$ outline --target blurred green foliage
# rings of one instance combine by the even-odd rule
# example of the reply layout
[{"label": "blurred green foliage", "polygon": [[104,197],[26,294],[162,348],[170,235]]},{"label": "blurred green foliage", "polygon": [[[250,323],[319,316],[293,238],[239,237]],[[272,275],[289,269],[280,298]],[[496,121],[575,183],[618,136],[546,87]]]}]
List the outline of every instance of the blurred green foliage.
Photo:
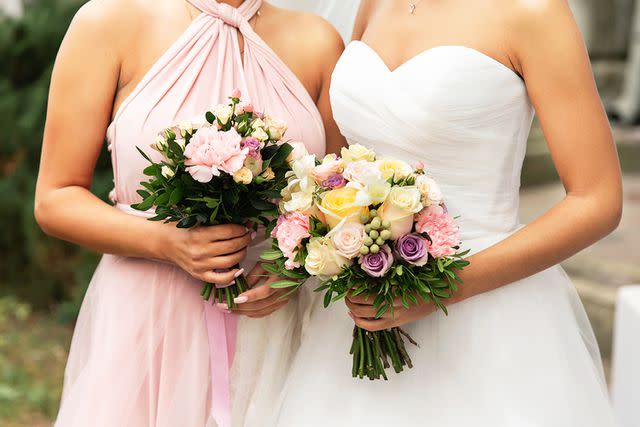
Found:
[{"label": "blurred green foliage", "polygon": [[[60,306],[63,320],[72,320],[97,260],[97,256],[44,235],[38,228],[33,215],[33,202],[46,110],[49,83],[55,57],[61,41],[74,14],[85,1],[81,0],[30,0],[25,2],[25,15],[19,18],[0,17],[0,119],[0,222],[2,229],[0,236],[0,295],[15,295],[37,308]],[[105,199],[112,182],[108,157],[105,152],[99,161],[94,180],[94,192]]]}]

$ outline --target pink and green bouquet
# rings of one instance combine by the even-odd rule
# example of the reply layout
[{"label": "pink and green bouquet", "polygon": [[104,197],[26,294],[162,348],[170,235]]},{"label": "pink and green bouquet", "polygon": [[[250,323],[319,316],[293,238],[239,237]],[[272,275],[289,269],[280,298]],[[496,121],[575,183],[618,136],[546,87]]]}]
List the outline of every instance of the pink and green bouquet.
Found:
[{"label": "pink and green bouquet", "polygon": [[[278,214],[277,200],[287,184],[286,174],[290,171],[288,160],[295,146],[283,141],[287,128],[286,123],[274,118],[256,113],[252,105],[241,103],[240,92],[235,90],[227,105],[219,105],[192,121],[172,126],[163,130],[151,147],[160,154],[159,160],[154,160],[138,147],[139,152],[151,164],[143,170],[150,180],[141,183],[142,189],[137,190],[143,201],[131,207],[143,211],[154,209],[156,214],[149,220],[158,221],[177,222],[177,227],[187,228],[205,225],[232,224],[250,224],[256,228],[263,224],[270,231],[269,225]],[[217,287],[208,283],[203,285],[202,296],[207,301],[213,296],[213,302],[225,303],[231,308],[235,298],[247,289],[246,279],[241,275],[228,287]]]},{"label": "pink and green bouquet", "polygon": [[[426,172],[422,164],[413,167],[403,161],[380,157],[366,147],[356,144],[342,150],[342,158],[331,154],[318,161],[313,155],[298,151],[292,160],[292,170],[286,174],[288,182],[282,193],[279,218],[272,234],[272,249],[262,255],[264,269],[285,278],[271,286],[296,289],[312,276],[318,277],[323,281],[317,291],[324,291],[324,307],[350,294],[370,298],[377,311],[377,319],[388,311],[393,315],[394,303],[399,300],[406,309],[420,301],[432,303],[446,313],[445,300],[452,297],[461,283],[457,273],[468,265],[460,248],[459,227],[447,211],[438,185]],[[416,344],[402,328],[371,332],[355,326],[351,351],[353,362],[352,376],[362,378],[387,379],[386,370],[391,367],[398,373],[413,366],[405,345],[405,339]]]}]

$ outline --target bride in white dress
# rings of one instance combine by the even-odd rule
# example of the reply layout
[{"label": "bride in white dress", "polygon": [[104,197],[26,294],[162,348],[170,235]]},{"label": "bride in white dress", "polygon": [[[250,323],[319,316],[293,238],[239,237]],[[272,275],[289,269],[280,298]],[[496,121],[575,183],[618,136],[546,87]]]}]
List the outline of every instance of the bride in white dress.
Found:
[{"label": "bride in white dress", "polygon": [[[347,426],[546,427],[606,427],[614,425],[596,342],[585,312],[569,279],[557,264],[616,228],[621,212],[621,189],[619,165],[610,129],[599,99],[586,52],[568,7],[563,0],[461,0],[437,1],[365,0],[358,15],[354,37],[334,71],[331,94],[335,119],[349,142],[370,146],[379,153],[411,161],[422,160],[443,189],[448,208],[459,218],[464,246],[472,251],[470,267],[462,273],[464,284],[447,317],[426,304],[396,312],[396,317],[372,320],[374,311],[362,299],[324,309],[316,303],[287,382],[277,423],[279,427]],[[567,194],[566,198],[534,223],[522,227],[517,219],[520,172],[535,108]],[[392,373],[388,382],[351,379],[348,350],[353,326],[348,310],[357,324],[372,331],[402,324],[421,346],[409,349],[415,367],[398,375]]]}]

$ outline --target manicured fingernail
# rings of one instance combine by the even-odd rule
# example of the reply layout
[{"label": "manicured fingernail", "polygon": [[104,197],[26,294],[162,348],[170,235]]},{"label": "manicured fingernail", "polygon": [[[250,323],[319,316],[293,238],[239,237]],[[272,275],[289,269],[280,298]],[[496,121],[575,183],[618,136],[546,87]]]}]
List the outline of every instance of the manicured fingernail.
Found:
[{"label": "manicured fingernail", "polygon": [[227,304],[222,303],[218,303],[214,305],[219,309],[224,311],[228,311],[229,309],[227,305]]},{"label": "manicured fingernail", "polygon": [[252,231],[251,235],[251,239],[253,240],[257,237],[257,233],[256,231]]},{"label": "manicured fingernail", "polygon": [[353,313],[349,311],[348,314],[351,318],[355,320],[355,317]]},{"label": "manicured fingernail", "polygon": [[231,281],[227,286],[227,287],[231,286],[235,284],[235,280]]},{"label": "manicured fingernail", "polygon": [[241,269],[237,271],[234,275],[235,278],[237,278],[243,274],[245,270],[243,269]]},{"label": "manicured fingernail", "polygon": [[248,297],[246,296],[239,296],[235,298],[234,301],[237,304],[242,304],[247,302],[248,301]]}]

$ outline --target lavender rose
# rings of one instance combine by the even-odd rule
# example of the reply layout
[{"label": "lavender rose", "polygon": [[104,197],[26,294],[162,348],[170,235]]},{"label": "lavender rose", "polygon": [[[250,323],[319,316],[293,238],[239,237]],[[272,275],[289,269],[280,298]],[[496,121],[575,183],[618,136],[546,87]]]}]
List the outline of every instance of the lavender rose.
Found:
[{"label": "lavender rose", "polygon": [[422,237],[416,234],[408,234],[398,239],[395,243],[395,250],[399,257],[404,261],[410,264],[421,267],[427,263],[429,255],[428,254],[428,246],[426,240]]},{"label": "lavender rose", "polygon": [[342,174],[335,174],[331,176],[326,180],[322,182],[322,186],[326,188],[333,189],[341,188],[345,186],[346,185],[346,181]]},{"label": "lavender rose", "polygon": [[393,257],[391,249],[386,245],[381,247],[379,252],[375,254],[372,253],[362,256],[359,261],[362,269],[371,277],[383,277],[390,269],[393,263]]}]

